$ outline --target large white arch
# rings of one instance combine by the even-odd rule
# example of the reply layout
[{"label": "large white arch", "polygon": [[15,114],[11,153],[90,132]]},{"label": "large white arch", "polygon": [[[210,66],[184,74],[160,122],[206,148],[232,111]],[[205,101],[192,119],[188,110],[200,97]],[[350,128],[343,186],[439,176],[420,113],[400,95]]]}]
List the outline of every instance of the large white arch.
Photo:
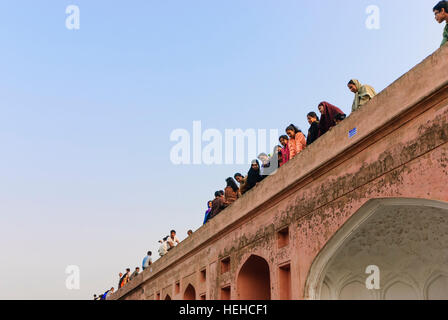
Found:
[{"label": "large white arch", "polygon": [[[447,279],[443,276],[448,273],[448,228],[448,203],[434,200],[402,198],[371,199],[349,219],[327,243],[313,262],[308,275],[305,288],[305,299],[336,299],[341,298],[341,292],[347,285],[351,285],[359,296],[367,296],[367,291],[375,299],[384,299],[397,297],[423,299],[428,298],[428,289],[432,295],[445,295],[448,300],[448,293],[440,289]],[[350,261],[351,257],[363,257],[364,264],[380,262],[382,270],[387,270],[381,280],[382,286],[380,290],[370,290],[362,291],[359,285],[361,280],[360,261],[357,266],[358,260]],[[364,280],[369,276],[365,273]],[[430,246],[427,251],[425,246]],[[335,290],[330,290],[332,285]],[[424,267],[428,263],[428,268]]]}]

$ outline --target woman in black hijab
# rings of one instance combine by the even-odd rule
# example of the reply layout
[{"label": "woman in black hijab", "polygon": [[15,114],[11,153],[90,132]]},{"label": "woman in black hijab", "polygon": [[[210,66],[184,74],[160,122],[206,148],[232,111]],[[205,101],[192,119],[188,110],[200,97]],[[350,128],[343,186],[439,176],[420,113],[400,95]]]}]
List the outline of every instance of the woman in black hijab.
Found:
[{"label": "woman in black hijab", "polygon": [[308,123],[310,124],[310,127],[308,131],[307,142],[307,146],[312,144],[312,143],[318,139],[319,135],[319,118],[315,112],[309,112],[307,116]]},{"label": "woman in black hijab", "polygon": [[253,160],[251,163],[251,167],[249,171],[248,170],[247,183],[247,191],[251,189],[256,186],[257,183],[263,181],[264,177],[260,175],[260,166],[258,160]]}]

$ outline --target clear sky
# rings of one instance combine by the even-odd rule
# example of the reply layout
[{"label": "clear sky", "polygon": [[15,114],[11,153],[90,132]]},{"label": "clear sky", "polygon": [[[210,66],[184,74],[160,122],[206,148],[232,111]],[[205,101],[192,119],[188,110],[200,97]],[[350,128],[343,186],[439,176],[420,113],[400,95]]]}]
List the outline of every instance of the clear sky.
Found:
[{"label": "clear sky", "polygon": [[[318,103],[323,100],[333,103],[349,114],[353,97],[345,85],[353,77],[382,90],[438,48],[442,39],[443,26],[436,23],[431,9],[437,1],[421,0],[396,1],[384,0],[320,0],[191,0],[155,1],[151,0],[111,1],[97,0],[17,0],[0,2],[0,224],[2,228],[0,235],[0,299],[87,299],[112,287],[117,287],[118,272],[139,266],[147,250],[152,250],[156,259],[159,240],[174,227],[182,240],[188,229],[196,230],[201,226],[207,201],[213,198],[214,191],[225,188],[225,179],[238,171],[246,173],[249,165],[174,165],[170,160],[170,152],[175,143],[170,140],[170,133],[179,128],[192,132],[193,120],[201,121],[203,129],[277,129],[283,134],[285,127],[293,122],[307,132],[306,113],[317,110]],[[68,290],[65,286],[67,265],[77,265],[80,269],[80,290]],[[80,7],[80,30],[66,29],[66,7],[72,4]],[[366,29],[366,7],[376,5],[380,10],[380,30]]]}]

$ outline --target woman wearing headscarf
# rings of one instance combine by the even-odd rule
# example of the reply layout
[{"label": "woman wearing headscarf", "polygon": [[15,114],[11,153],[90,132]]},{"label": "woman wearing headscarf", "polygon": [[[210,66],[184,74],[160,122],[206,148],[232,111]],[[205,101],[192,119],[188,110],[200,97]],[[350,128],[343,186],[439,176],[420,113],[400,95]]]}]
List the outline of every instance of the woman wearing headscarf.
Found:
[{"label": "woman wearing headscarf", "polygon": [[308,123],[310,124],[310,127],[308,131],[307,139],[306,144],[307,142],[307,146],[313,143],[319,136],[319,118],[315,112],[309,112],[307,116]]},{"label": "woman wearing headscarf", "polygon": [[369,85],[363,85],[356,79],[351,79],[348,84],[347,86],[351,92],[355,93],[355,97],[352,106],[352,112],[356,111],[357,110],[362,106],[364,105],[373,98],[377,94],[374,88]]},{"label": "woman wearing headscarf", "polygon": [[128,268],[127,267],[126,272],[122,278],[123,279],[122,282],[122,287],[126,285],[130,280],[130,269]]},{"label": "woman wearing headscarf", "polygon": [[241,195],[239,188],[233,178],[230,177],[226,179],[226,181],[227,185],[224,191],[225,202],[224,200],[224,202],[226,206],[228,206],[237,200]]},{"label": "woman wearing headscarf", "polygon": [[306,148],[306,140],[305,136],[300,129],[298,129],[295,125],[291,124],[285,130],[290,139],[289,138],[288,145],[289,150],[290,154],[289,159],[292,159],[304,149]]},{"label": "woman wearing headscarf", "polygon": [[248,170],[247,181],[247,187],[246,192],[255,187],[257,183],[261,182],[264,178],[260,174],[260,166],[258,160],[253,160],[251,163],[251,167],[249,171]]},{"label": "woman wearing headscarf", "polygon": [[208,209],[206,210],[203,224],[207,224],[205,223],[208,221],[209,217],[212,207],[212,201],[208,201],[207,206],[208,204]]},{"label": "woman wearing headscarf", "polygon": [[337,107],[325,101],[320,103],[318,107],[321,114],[321,118],[319,124],[319,137],[325,134],[328,130],[336,125],[335,119],[336,115],[340,114],[344,114],[344,112],[340,109]]}]

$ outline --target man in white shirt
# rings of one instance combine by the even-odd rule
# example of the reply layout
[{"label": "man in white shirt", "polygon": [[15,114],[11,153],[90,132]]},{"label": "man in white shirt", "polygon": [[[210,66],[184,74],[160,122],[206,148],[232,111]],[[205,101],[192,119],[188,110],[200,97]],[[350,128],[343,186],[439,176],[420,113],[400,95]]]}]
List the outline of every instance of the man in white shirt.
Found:
[{"label": "man in white shirt", "polygon": [[180,243],[180,242],[176,235],[176,231],[175,230],[171,230],[170,234],[171,234],[169,238],[167,240],[168,247],[167,250],[171,250],[172,248],[176,246],[176,244]]},{"label": "man in white shirt", "polygon": [[163,240],[159,240],[159,244],[160,242],[161,244],[158,250],[159,254],[161,257],[165,255],[167,253],[168,249],[167,250],[168,245],[167,244],[167,239],[170,237],[166,236],[168,237],[163,238]]}]

